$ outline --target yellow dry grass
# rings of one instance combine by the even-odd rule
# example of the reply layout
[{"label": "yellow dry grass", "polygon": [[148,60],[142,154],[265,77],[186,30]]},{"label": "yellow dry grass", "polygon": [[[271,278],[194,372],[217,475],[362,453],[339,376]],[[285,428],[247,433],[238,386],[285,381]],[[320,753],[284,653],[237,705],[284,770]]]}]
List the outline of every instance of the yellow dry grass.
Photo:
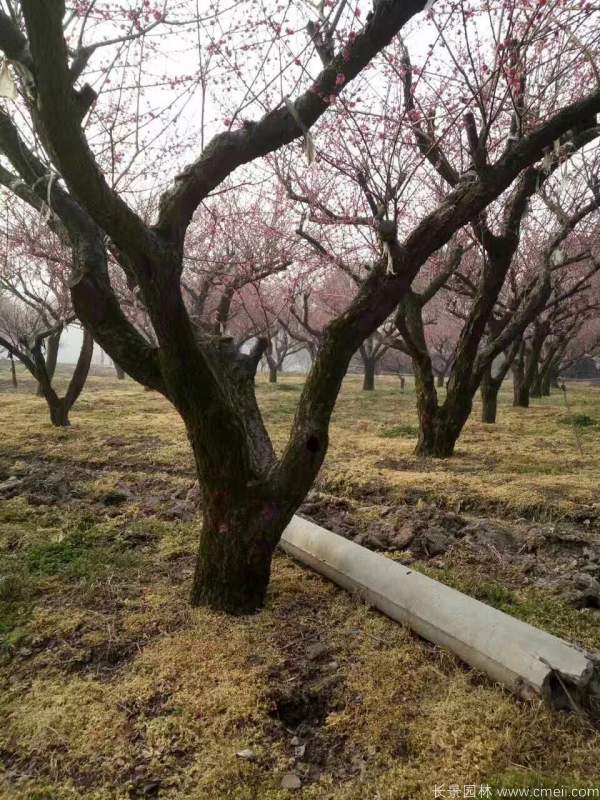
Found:
[{"label": "yellow dry grass", "polygon": [[[148,519],[136,495],[121,511],[105,514],[97,499],[120,483],[159,479],[173,491],[188,483],[193,465],[181,422],[163,399],[132,384],[95,376],[72,415],[73,428],[62,432],[49,426],[42,401],[27,394],[1,394],[0,405],[3,434],[0,456],[4,465],[44,458],[72,475],[77,499],[52,506],[30,506],[22,497],[3,502],[0,511],[0,562],[22,582],[0,605],[0,766],[1,800],[120,800],[153,795],[170,800],[282,800],[291,794],[280,787],[281,776],[293,767],[304,779],[301,797],[311,800],[392,800],[432,798],[435,785],[599,787],[600,733],[583,720],[519,700],[323,580],[277,555],[266,610],[252,618],[236,619],[203,610],[190,610],[186,603],[198,523]],[[505,394],[495,430],[470,420],[453,461],[423,464],[413,456],[414,394],[399,395],[394,379],[382,379],[375,394],[360,393],[356,377],[345,383],[333,424],[330,450],[320,483],[329,490],[359,497],[375,485],[393,501],[426,499],[452,507],[489,508],[508,515],[572,516],[598,502],[600,459],[597,428],[582,429],[583,456],[578,452],[560,396],[538,401],[530,411],[512,410]],[[302,669],[307,647],[317,641],[325,644],[337,678],[299,764],[294,758],[293,731],[273,714],[278,696],[302,697],[307,685],[324,688]],[[528,589],[518,594],[531,621],[600,651],[597,612],[571,610]],[[259,381],[259,397],[278,446],[282,446],[300,379],[285,376],[283,389]],[[600,388],[570,387],[574,411],[600,420]],[[256,753],[254,762],[235,757],[245,747]],[[398,469],[375,465],[386,459],[401,463]],[[469,590],[469,575],[453,577]]]}]

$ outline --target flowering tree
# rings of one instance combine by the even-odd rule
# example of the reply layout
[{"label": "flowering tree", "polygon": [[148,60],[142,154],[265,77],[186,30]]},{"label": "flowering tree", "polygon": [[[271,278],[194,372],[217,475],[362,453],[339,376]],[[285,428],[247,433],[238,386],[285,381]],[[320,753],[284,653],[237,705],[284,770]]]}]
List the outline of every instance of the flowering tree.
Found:
[{"label": "flowering tree", "polygon": [[[469,183],[458,183],[437,201],[421,205],[417,224],[399,235],[398,222],[378,210],[371,217],[381,254],[346,309],[326,326],[300,399],[287,445],[279,459],[275,454],[255,399],[252,381],[267,342],[258,340],[250,353],[241,353],[218,334],[199,337],[187,310],[181,285],[187,233],[194,214],[236,169],[301,138],[307,158],[312,159],[319,130],[311,137],[310,130],[350,84],[358,82],[370,99],[378,94],[362,77],[366,68],[411,17],[424,8],[425,0],[378,0],[363,25],[344,2],[333,6],[325,24],[307,35],[303,25],[288,35],[282,6],[235,8],[238,30],[231,29],[232,41],[214,43],[220,62],[233,65],[224,77],[199,72],[213,93],[223,92],[223,104],[236,103],[221,133],[215,135],[163,193],[153,224],[147,224],[109,173],[81,123],[94,100],[93,91],[80,83],[93,63],[93,52],[81,71],[81,37],[72,38],[72,19],[61,0],[21,0],[22,18],[5,14],[0,23],[0,46],[11,60],[20,90],[20,115],[0,112],[0,149],[6,164],[0,178],[21,199],[37,208],[47,204],[73,250],[71,293],[75,311],[107,353],[136,380],[166,395],[183,418],[195,457],[204,505],[203,525],[191,600],[235,612],[251,611],[264,602],[273,551],[284,528],[314,480],[327,450],[329,421],[347,365],[361,343],[387,320],[428,258],[505,191],[569,129],[590,137],[600,108],[600,91],[586,93],[584,80],[552,100],[526,127],[506,151],[494,153]],[[153,347],[127,319],[108,281],[106,246],[108,237],[121,265],[141,292],[158,344]],[[231,46],[237,34],[239,44],[257,45],[245,65],[254,72],[250,80],[243,70],[243,50]],[[36,148],[33,142],[25,118],[37,133]],[[137,16],[135,22],[143,29],[147,21]],[[548,48],[556,47],[553,37],[545,39]],[[323,62],[317,69],[313,47]],[[522,15],[532,13],[524,3]]]},{"label": "flowering tree", "polygon": [[598,282],[597,275],[585,285],[574,286],[575,291],[571,293],[549,313],[544,322],[546,336],[542,345],[532,390],[530,396],[549,396],[552,386],[557,386],[559,376],[585,357],[596,357],[600,352],[600,331],[598,327],[598,314],[600,307],[598,300]]},{"label": "flowering tree", "polygon": [[[547,90],[560,94],[582,75],[579,63],[571,72],[555,59],[539,57],[548,53],[548,36],[564,37],[568,47],[579,46],[585,62],[586,46],[569,32],[572,24],[581,24],[580,9],[563,10],[556,4],[519,13],[516,3],[509,14],[494,15],[482,8],[487,20],[469,31],[465,17],[454,21],[449,7],[433,18],[436,29],[450,56],[436,76],[424,78],[421,97],[414,79],[423,72],[413,66],[406,46],[400,41],[400,58],[391,65],[403,83],[406,115],[411,121],[416,146],[443,182],[455,188],[486,173],[494,152],[510,153],[529,129],[546,114]],[[510,192],[502,196],[492,209],[473,220],[469,230],[477,249],[468,255],[468,268],[452,272],[467,288],[472,300],[456,347],[444,403],[440,403],[434,388],[430,356],[423,357],[425,346],[418,300],[411,291],[402,302],[396,321],[406,343],[412,339],[420,428],[417,452],[422,455],[450,456],[472,408],[472,399],[486,373],[486,389],[493,385],[489,374],[494,360],[519,336],[540,311],[551,289],[549,270],[545,268],[510,314],[495,322],[494,311],[519,246],[522,228],[531,208],[532,200],[564,165],[574,159],[576,176],[581,172],[576,156],[583,158],[586,146],[597,136],[597,128],[573,128],[546,148],[541,165],[526,168]],[[450,80],[454,88],[446,92],[445,104],[463,122],[453,134],[441,136],[433,99]],[[486,47],[481,26],[492,34]],[[573,228],[566,226],[562,236],[566,236]],[[595,42],[595,31],[587,31]],[[462,26],[462,31],[453,30],[454,25]]]},{"label": "flowering tree", "polygon": [[[1,257],[0,262],[0,289],[3,293],[0,315],[0,344],[8,352],[11,359],[18,358],[38,382],[38,394],[44,397],[48,405],[51,422],[57,426],[69,426],[69,412],[85,385],[92,357],[93,340],[90,334],[84,331],[83,343],[77,363],[64,396],[60,397],[53,386],[61,335],[65,327],[75,321],[68,284],[70,250],[65,249],[37,215],[6,205],[5,210],[5,227],[0,238]],[[13,384],[16,376],[13,368]]]}]

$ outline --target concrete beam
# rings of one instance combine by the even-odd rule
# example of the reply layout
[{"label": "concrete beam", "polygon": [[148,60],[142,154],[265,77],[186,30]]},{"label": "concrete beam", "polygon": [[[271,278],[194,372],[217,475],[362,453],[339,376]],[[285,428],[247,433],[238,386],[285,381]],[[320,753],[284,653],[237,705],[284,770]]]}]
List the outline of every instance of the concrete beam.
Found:
[{"label": "concrete beam", "polygon": [[453,652],[462,660],[520,696],[528,698],[540,696],[554,708],[568,708],[577,711],[586,706],[592,697],[600,697],[600,662],[598,657],[425,576],[412,568],[382,556],[296,515],[283,534],[280,545],[289,555],[352,592],[391,618],[407,626],[425,639]]}]

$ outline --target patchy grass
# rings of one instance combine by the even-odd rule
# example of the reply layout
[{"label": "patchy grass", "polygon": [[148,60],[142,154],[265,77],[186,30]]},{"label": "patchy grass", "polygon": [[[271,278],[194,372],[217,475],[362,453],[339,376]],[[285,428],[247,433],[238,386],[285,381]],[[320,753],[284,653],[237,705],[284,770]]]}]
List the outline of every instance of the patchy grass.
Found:
[{"label": "patchy grass", "polygon": [[[446,653],[424,642],[319,577],[277,555],[266,610],[250,619],[234,619],[186,605],[199,524],[182,506],[193,483],[193,465],[182,423],[160,395],[96,374],[72,413],[73,428],[60,432],[49,425],[43,401],[24,391],[1,394],[0,481],[26,475],[26,487],[0,502],[0,799],[5,800],[119,800],[155,796],[171,800],[283,800],[291,793],[280,788],[281,776],[293,768],[303,780],[302,797],[311,800],[394,800],[433,797],[434,785],[489,785],[493,787],[598,787],[600,733],[583,720],[514,698]],[[596,425],[577,426],[584,453],[580,455],[561,394],[535,402],[529,410],[511,408],[508,392],[503,393],[496,427],[479,424],[477,406],[453,460],[424,462],[413,455],[416,426],[413,391],[399,393],[396,379],[380,379],[375,393],[362,393],[357,376],[346,380],[332,426],[331,447],[319,486],[354,504],[365,525],[379,516],[382,506],[426,503],[473,514],[500,514],[519,530],[519,518],[565,521],[593,537],[599,514],[600,451]],[[444,558],[416,564],[434,577],[520,618],[600,652],[599,611],[572,608],[564,600],[527,582],[513,562],[481,561],[450,553]],[[278,447],[282,448],[302,381],[287,375],[278,386],[259,379],[258,397]],[[600,420],[600,388],[574,384],[568,390],[573,413]],[[253,761],[235,756],[249,747]]]},{"label": "patchy grass", "polygon": [[591,417],[587,414],[581,413],[566,416],[559,421],[563,424],[572,425],[578,428],[596,427],[600,425],[599,421]]}]

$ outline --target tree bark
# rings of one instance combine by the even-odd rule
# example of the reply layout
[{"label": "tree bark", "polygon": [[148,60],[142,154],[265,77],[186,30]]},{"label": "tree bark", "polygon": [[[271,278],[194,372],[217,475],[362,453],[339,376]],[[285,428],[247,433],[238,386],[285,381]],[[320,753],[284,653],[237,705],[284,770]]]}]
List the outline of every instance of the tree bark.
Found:
[{"label": "tree bark", "polygon": [[[194,454],[203,501],[203,523],[190,601],[196,606],[204,605],[233,614],[251,613],[263,606],[269,579],[273,552],[282,533],[297,507],[295,491],[303,491],[299,485],[289,492],[270,477],[277,462],[254,394],[254,373],[261,355],[249,366],[249,356],[223,352],[235,361],[223,365],[231,397],[234,424],[225,425],[220,410],[216,407],[212,420],[207,420],[198,407],[193,405],[179,409],[184,419]],[[185,379],[183,375],[181,389],[185,389]]]},{"label": "tree bark", "polygon": [[541,374],[538,365],[536,365],[534,371],[534,375],[530,390],[530,397],[535,398],[540,398],[542,395]]},{"label": "tree bark", "polygon": [[270,577],[271,563],[274,548],[285,526],[268,520],[249,496],[239,496],[222,488],[209,498],[209,492],[204,492],[203,524],[192,587],[191,602],[193,606],[204,606],[234,614],[245,614],[254,612],[263,606]]},{"label": "tree bark", "polygon": [[496,424],[497,412],[498,396],[502,381],[493,378],[491,364],[486,370],[482,379],[480,390],[482,403],[482,413],[481,422],[488,424]]},{"label": "tree bark", "polygon": [[[48,337],[46,348],[46,354],[45,358],[46,370],[50,382],[52,381],[55,373],[62,329]],[[44,396],[44,391],[39,381],[38,383],[36,394],[41,397]]]},{"label": "tree bark", "polygon": [[373,391],[375,387],[376,361],[372,359],[368,359],[363,362],[364,369],[363,374],[363,383],[362,387],[363,391]]},{"label": "tree bark", "polygon": [[444,403],[439,406],[432,361],[426,344],[422,312],[423,307],[420,297],[410,290],[401,303],[396,318],[396,325],[406,345],[412,361],[419,423],[419,432],[415,454],[424,457],[446,458],[453,455],[455,445],[472,408],[472,394],[463,391],[450,381]]},{"label": "tree bark", "polygon": [[125,378],[125,373],[123,369],[115,362],[114,361],[114,366],[118,381],[119,380],[124,380]]},{"label": "tree bark", "polygon": [[56,427],[70,427],[69,410],[65,402],[65,398],[60,398],[56,395],[53,397],[45,397],[49,408],[51,422]]},{"label": "tree bark", "polygon": [[525,342],[521,342],[514,362],[512,367],[513,381],[513,407],[529,407],[529,388],[525,379],[525,351],[526,347]]},{"label": "tree bark", "polygon": [[277,383],[278,374],[277,368],[269,363],[268,365],[269,373],[269,383]]},{"label": "tree bark", "polygon": [[38,379],[48,406],[52,424],[58,427],[66,427],[70,426],[69,413],[84,387],[88,375],[93,353],[93,339],[90,332],[84,329],[82,345],[75,368],[65,394],[62,398],[57,395],[45,370],[43,356],[38,355]]},{"label": "tree bark", "polygon": [[442,374],[438,374],[436,380],[437,389],[438,388],[443,388],[444,386],[444,382],[445,376]]},{"label": "tree bark", "polygon": [[454,454],[455,446],[472,409],[472,397],[465,395],[453,398],[438,408],[434,415],[421,414],[419,418],[420,422],[419,438],[415,450],[416,454],[423,457],[448,458]]},{"label": "tree bark", "polygon": [[517,374],[513,374],[513,407],[529,408],[529,400],[530,396],[529,387],[525,381]]},{"label": "tree bark", "polygon": [[542,396],[550,396],[551,392],[550,380],[550,376],[549,372],[545,372],[542,376],[541,381],[541,392]]}]

